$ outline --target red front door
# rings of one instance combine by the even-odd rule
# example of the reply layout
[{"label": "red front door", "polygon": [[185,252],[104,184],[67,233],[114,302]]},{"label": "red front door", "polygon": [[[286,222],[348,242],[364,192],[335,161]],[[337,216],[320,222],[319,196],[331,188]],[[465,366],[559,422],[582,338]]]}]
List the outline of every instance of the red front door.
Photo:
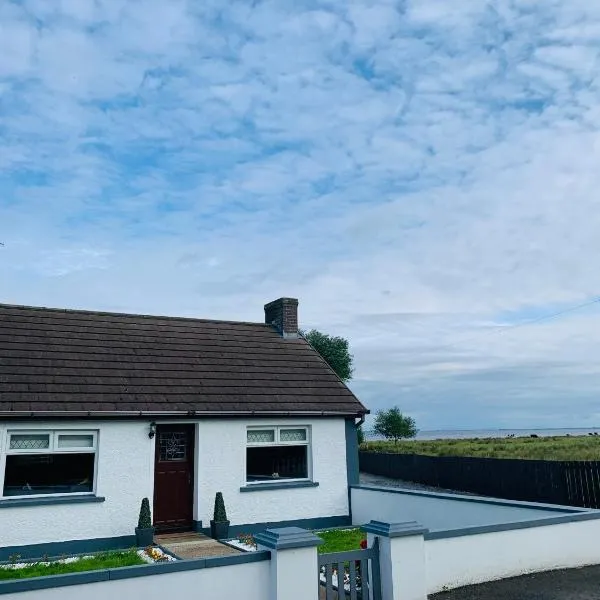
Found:
[{"label": "red front door", "polygon": [[165,531],[188,530],[192,528],[193,516],[193,467],[194,445],[194,425],[158,425],[156,436],[155,465],[154,500],[154,525],[158,531]]}]

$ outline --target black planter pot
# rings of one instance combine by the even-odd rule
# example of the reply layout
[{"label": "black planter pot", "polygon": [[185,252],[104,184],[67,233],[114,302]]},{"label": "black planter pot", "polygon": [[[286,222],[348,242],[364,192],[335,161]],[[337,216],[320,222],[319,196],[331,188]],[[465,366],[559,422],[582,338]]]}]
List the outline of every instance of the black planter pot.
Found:
[{"label": "black planter pot", "polygon": [[229,529],[230,521],[226,521],[216,522],[212,519],[210,522],[211,534],[212,539],[224,539],[228,538]]},{"label": "black planter pot", "polygon": [[147,528],[143,528],[135,527],[136,543],[137,547],[144,548],[153,544],[153,540],[155,531],[154,527]]}]

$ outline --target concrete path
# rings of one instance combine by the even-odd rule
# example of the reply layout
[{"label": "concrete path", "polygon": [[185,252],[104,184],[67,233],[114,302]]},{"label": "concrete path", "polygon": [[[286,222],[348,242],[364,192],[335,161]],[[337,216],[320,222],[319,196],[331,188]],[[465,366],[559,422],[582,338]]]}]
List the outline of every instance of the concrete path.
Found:
[{"label": "concrete path", "polygon": [[429,600],[600,600],[600,566],[593,566],[584,568],[546,572],[523,576],[477,585],[462,588],[429,596]]},{"label": "concrete path", "polygon": [[221,556],[240,554],[240,551],[215,540],[200,533],[192,532],[165,534],[155,536],[154,541],[175,555],[183,559],[198,558]]}]

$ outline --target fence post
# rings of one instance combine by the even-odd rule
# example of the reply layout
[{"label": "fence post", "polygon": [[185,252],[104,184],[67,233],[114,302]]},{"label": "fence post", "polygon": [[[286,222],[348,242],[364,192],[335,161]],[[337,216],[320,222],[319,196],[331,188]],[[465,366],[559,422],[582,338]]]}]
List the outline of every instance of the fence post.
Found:
[{"label": "fence post", "polygon": [[269,600],[313,600],[318,598],[319,590],[317,545],[323,544],[323,540],[307,530],[297,527],[286,527],[269,529],[254,536],[258,550],[267,550],[271,551],[270,574],[270,585]]},{"label": "fence post", "polygon": [[427,600],[426,564],[424,535],[428,530],[415,521],[393,524],[377,521],[372,521],[361,527],[368,535],[368,545],[372,545],[375,537],[379,538],[379,557],[382,593],[382,597],[386,600]]}]

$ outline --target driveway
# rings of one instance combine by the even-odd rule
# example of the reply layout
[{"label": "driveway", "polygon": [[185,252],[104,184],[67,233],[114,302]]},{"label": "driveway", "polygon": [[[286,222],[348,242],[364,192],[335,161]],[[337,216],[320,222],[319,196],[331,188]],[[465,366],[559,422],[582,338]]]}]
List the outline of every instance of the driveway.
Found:
[{"label": "driveway", "polygon": [[393,487],[417,491],[421,491],[443,493],[467,495],[476,495],[471,493],[434,487],[408,481],[390,478],[382,476],[361,472],[360,475],[360,484]]},{"label": "driveway", "polygon": [[600,565],[582,568],[547,572],[528,575],[477,585],[462,588],[429,596],[429,600],[600,600]]}]

